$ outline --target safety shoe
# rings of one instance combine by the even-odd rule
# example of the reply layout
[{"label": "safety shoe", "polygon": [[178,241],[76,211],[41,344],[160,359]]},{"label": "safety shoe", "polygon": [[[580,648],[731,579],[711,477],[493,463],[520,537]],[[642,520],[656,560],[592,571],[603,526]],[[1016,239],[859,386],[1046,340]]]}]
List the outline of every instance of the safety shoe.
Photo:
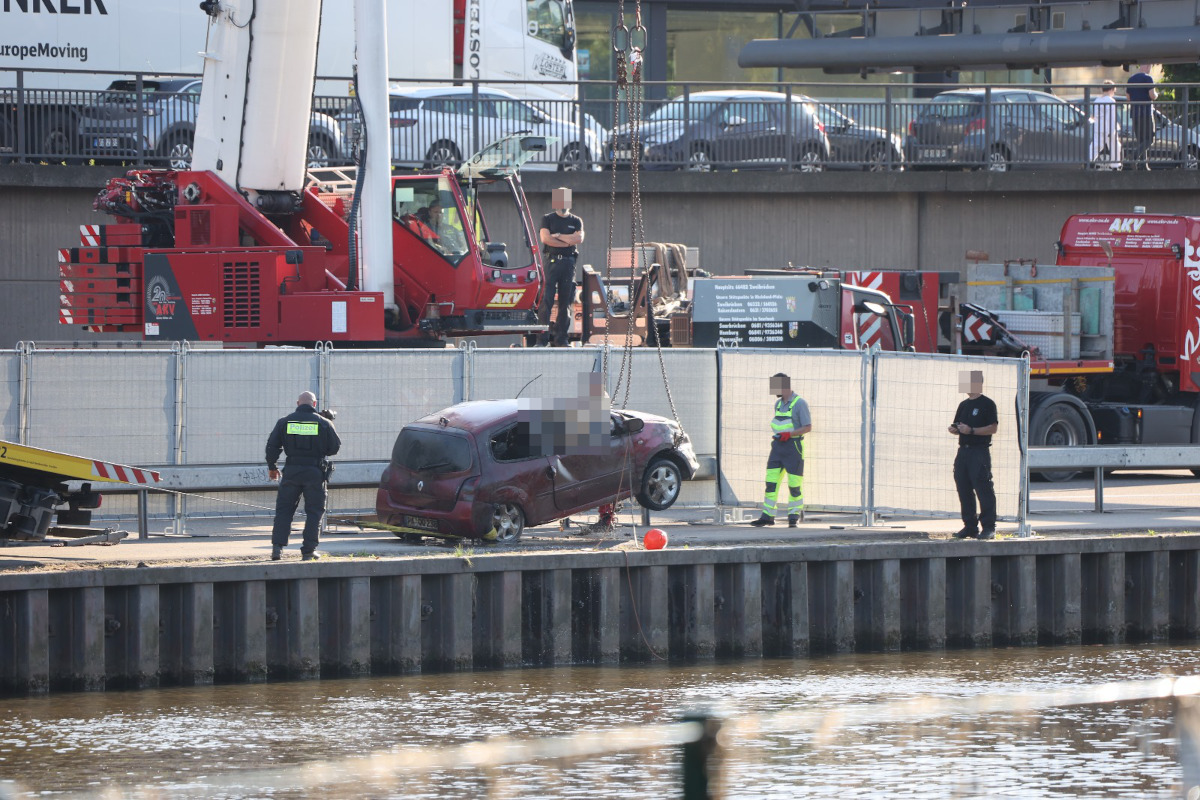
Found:
[{"label": "safety shoe", "polygon": [[757,519],[751,522],[750,525],[756,527],[774,526],[774,517],[768,515],[764,513]]},{"label": "safety shoe", "polygon": [[974,538],[978,537],[978,533],[975,529],[964,528],[953,534],[953,538],[957,539]]},{"label": "safety shoe", "polygon": [[978,538],[981,540],[989,540],[994,538],[996,533],[995,529],[990,529],[988,530],[984,530],[979,534]]},{"label": "safety shoe", "polygon": [[789,514],[788,519],[788,528],[796,528],[800,518],[800,514]]},{"label": "safety shoe", "polygon": [[302,552],[302,561],[320,560],[320,556],[315,552]]},{"label": "safety shoe", "polygon": [[282,551],[282,547],[276,546],[272,546],[271,559],[273,561],[277,561],[281,560]]}]

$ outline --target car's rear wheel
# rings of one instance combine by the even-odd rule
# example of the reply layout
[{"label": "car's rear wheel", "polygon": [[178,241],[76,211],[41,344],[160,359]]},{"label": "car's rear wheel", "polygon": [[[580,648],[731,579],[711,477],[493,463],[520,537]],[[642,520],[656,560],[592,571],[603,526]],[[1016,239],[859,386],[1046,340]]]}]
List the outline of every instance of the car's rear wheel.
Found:
[{"label": "car's rear wheel", "polygon": [[1195,170],[1200,168],[1200,152],[1194,147],[1188,146],[1180,155],[1180,168],[1188,170]]},{"label": "car's rear wheel", "polygon": [[1009,171],[1011,166],[1010,157],[1007,151],[1003,146],[998,145],[991,148],[988,154],[986,167],[988,171],[1001,173]]},{"label": "car's rear wheel", "polygon": [[812,147],[808,147],[798,154],[796,161],[796,170],[803,173],[812,173],[823,172],[825,168],[823,153]]},{"label": "car's rear wheel", "polygon": [[461,154],[453,142],[443,140],[437,142],[430,148],[425,157],[425,168],[438,168],[442,166],[449,166],[456,167],[461,161]]},{"label": "car's rear wheel", "polygon": [[501,543],[516,543],[520,538],[525,525],[525,519],[522,509],[514,503],[499,503],[494,508],[492,521],[493,523],[494,541]]},{"label": "car's rear wheel", "polygon": [[867,151],[864,161],[864,170],[871,172],[881,172],[888,171],[894,168],[894,163],[889,152],[890,148],[884,142],[877,142]]},{"label": "car's rear wheel", "polygon": [[682,472],[674,461],[666,457],[658,457],[651,462],[643,473],[640,490],[637,495],[638,502],[645,508],[655,511],[662,511],[671,507],[679,497],[683,480]]},{"label": "car's rear wheel", "polygon": [[711,172],[714,168],[713,162],[707,149],[702,145],[696,145],[692,150],[687,165],[688,171],[707,172]]}]

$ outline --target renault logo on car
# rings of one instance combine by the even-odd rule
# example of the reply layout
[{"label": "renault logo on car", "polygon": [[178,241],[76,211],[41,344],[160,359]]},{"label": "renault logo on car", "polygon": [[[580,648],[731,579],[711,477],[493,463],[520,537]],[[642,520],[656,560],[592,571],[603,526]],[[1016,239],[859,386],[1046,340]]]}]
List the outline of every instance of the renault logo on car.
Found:
[{"label": "renault logo on car", "polygon": [[424,487],[424,482],[422,481],[418,481],[417,486],[417,490],[419,491],[423,491]]}]

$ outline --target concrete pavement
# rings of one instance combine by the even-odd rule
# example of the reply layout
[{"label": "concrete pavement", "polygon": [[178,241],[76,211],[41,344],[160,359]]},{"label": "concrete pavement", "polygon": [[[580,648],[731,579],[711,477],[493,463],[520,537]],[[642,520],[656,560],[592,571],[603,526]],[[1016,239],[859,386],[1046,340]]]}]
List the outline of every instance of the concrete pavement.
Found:
[{"label": "concrete pavement", "polygon": [[[1185,471],[1111,475],[1106,482],[1106,513],[1094,513],[1091,481],[1078,480],[1061,484],[1033,484],[1030,522],[1036,536],[1068,537],[1200,531],[1200,482]],[[116,545],[57,546],[47,543],[12,543],[0,549],[0,571],[30,569],[81,569],[145,564],[246,562],[269,559],[271,519],[262,517],[188,519],[185,535],[166,534],[167,520],[152,520],[149,540],[138,540],[136,519],[109,520],[101,524],[131,531],[130,536]],[[782,524],[760,529],[746,524],[758,514],[746,509],[744,522],[723,521],[713,509],[676,509],[651,516],[652,525],[667,531],[670,547],[752,546],[946,540],[961,526],[957,519],[887,518],[865,529],[856,515],[811,513],[796,530]],[[564,531],[555,523],[527,529],[519,545],[507,546],[468,541],[458,543],[427,539],[420,545],[408,544],[389,533],[333,524],[322,539],[320,553],[331,558],[407,558],[446,554],[459,547],[472,551],[473,556],[530,551],[582,551],[634,546],[644,532],[639,510],[621,512],[615,530],[601,534],[586,533],[580,525],[596,521],[594,515],[574,518]],[[286,559],[299,559],[301,516],[297,515]],[[1000,537],[1015,536],[1015,524],[998,525]]]}]

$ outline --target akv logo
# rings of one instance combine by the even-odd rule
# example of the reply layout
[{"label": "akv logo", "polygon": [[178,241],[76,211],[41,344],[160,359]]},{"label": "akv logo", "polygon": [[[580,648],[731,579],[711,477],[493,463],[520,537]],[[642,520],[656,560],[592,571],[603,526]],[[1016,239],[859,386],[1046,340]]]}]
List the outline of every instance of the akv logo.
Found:
[{"label": "akv logo", "polygon": [[491,301],[487,305],[488,308],[511,308],[516,306],[522,297],[526,290],[522,289],[519,290],[503,290],[497,291]]},{"label": "akv logo", "polygon": [[1138,233],[1145,222],[1145,218],[1117,218],[1109,225],[1108,232],[1113,233]]},{"label": "akv logo", "polygon": [[154,316],[160,319],[172,319],[175,313],[176,302],[179,298],[171,296],[168,283],[162,276],[156,276],[150,282],[146,291],[147,303]]}]

